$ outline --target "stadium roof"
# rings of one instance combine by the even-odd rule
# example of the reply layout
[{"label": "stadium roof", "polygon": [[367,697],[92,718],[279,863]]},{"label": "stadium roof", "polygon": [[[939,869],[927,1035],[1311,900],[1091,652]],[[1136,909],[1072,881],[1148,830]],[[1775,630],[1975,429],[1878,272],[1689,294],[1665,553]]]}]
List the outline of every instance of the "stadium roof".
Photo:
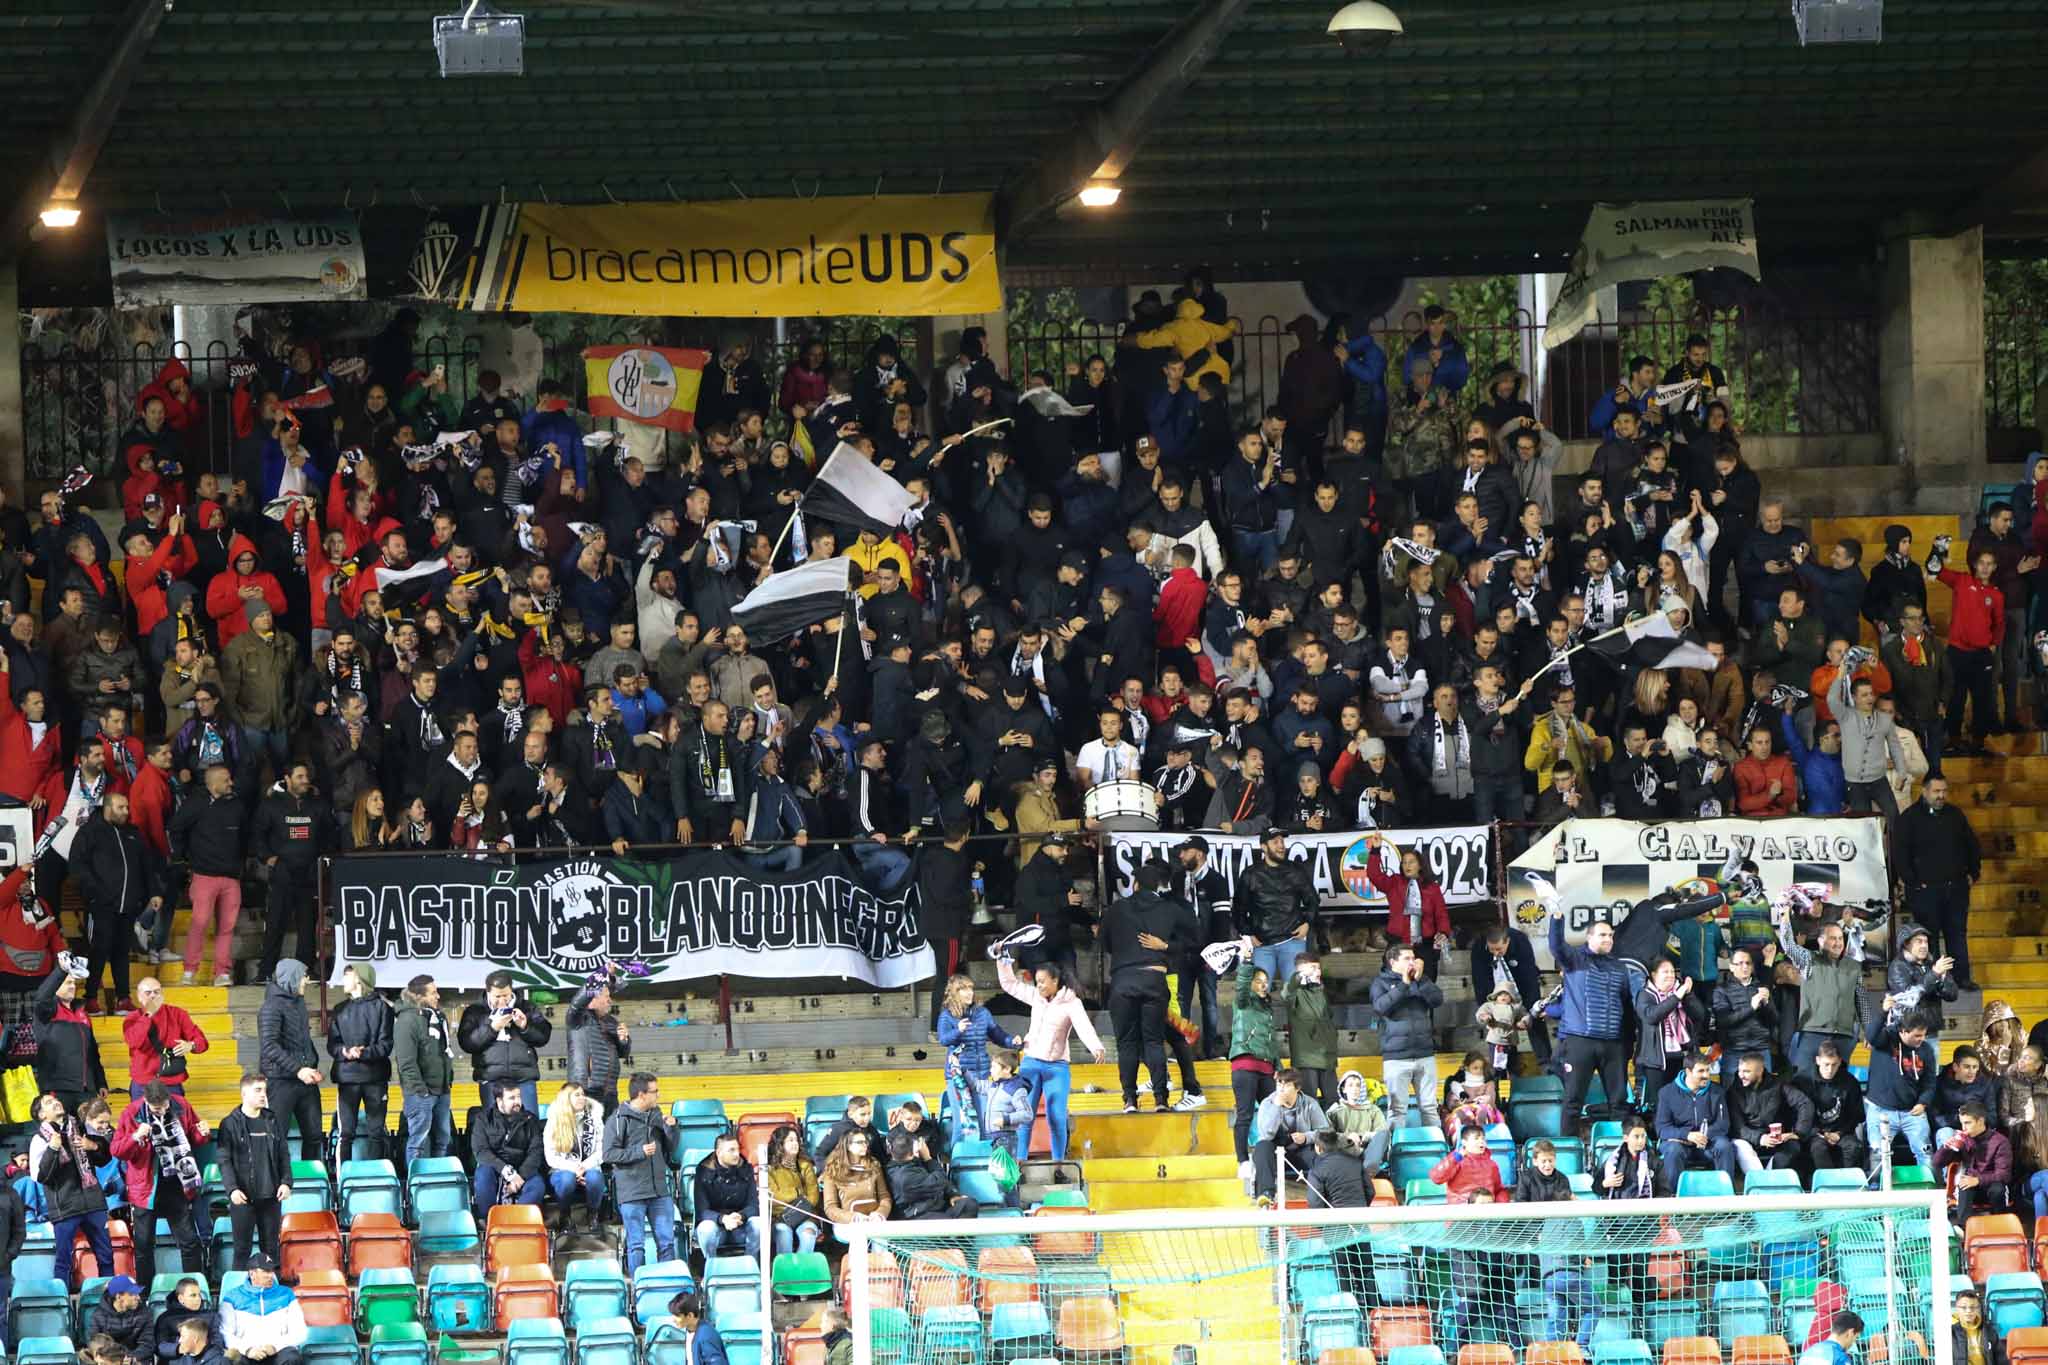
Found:
[{"label": "stadium roof", "polygon": [[[422,206],[546,198],[564,201],[1002,190],[1010,277],[1116,279],[1163,275],[1205,259],[1225,278],[1284,277],[1351,267],[1407,273],[1561,266],[1593,201],[1754,195],[1760,238],[1771,260],[1866,255],[1887,222],[1940,228],[1987,220],[1994,231],[2040,236],[2048,190],[2048,113],[2036,86],[2048,59],[2048,0],[1886,0],[1881,45],[1800,47],[1786,0],[1394,0],[1407,34],[1380,55],[1348,56],[1322,33],[1338,0],[500,0],[526,15],[525,77],[439,78],[428,21],[456,0],[335,6],[271,0],[9,0],[0,16],[0,68],[13,76],[0,182],[14,215],[0,254],[14,248],[61,166],[84,164],[85,225],[58,255],[96,255],[98,210],[343,205],[409,234]],[[1100,155],[1128,163],[1115,209],[1045,211]]]}]

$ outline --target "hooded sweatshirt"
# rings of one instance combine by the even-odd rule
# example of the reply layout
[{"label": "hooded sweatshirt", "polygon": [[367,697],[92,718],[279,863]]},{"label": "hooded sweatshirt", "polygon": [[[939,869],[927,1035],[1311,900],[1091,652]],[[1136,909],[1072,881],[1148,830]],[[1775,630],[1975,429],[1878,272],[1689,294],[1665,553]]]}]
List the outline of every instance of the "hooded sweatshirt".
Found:
[{"label": "hooded sweatshirt", "polygon": [[[243,587],[250,586],[260,590],[262,598],[280,618],[286,612],[286,598],[276,577],[262,569],[256,546],[246,535],[236,534],[229,543],[227,568],[213,577],[207,588],[206,608],[216,625],[222,647],[249,628],[245,600],[240,594]],[[245,553],[256,561],[251,572],[244,575],[236,567]]]},{"label": "hooded sweatshirt", "polygon": [[311,1036],[306,1007],[300,991],[308,972],[304,964],[292,958],[278,962],[259,1011],[260,1072],[274,1084],[281,1079],[297,1080],[297,1073],[306,1068],[318,1068],[319,1057]]}]

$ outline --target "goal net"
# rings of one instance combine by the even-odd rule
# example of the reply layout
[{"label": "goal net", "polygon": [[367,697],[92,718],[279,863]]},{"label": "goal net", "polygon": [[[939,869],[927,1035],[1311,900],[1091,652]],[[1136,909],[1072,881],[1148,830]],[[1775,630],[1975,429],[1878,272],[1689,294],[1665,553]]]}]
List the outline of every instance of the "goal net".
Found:
[{"label": "goal net", "polygon": [[1952,1365],[1948,1308],[1952,1234],[1938,1193],[1806,1193],[1795,1189],[1740,1197],[1342,1209],[1208,1210],[1093,1216],[1080,1209],[1041,1209],[1032,1217],[853,1225],[845,1276],[857,1364],[1056,1361],[1089,1365],[1364,1365],[1792,1365],[1841,1308],[1856,1311],[1867,1325],[1857,1357],[1866,1365]]}]

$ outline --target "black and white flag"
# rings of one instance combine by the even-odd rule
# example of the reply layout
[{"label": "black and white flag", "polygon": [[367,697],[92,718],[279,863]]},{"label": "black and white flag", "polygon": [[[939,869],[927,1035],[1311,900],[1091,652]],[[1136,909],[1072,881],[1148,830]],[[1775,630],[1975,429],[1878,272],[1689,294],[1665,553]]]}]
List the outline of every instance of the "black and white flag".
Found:
[{"label": "black and white flag", "polygon": [[886,537],[898,528],[915,501],[905,488],[852,446],[841,441],[798,503],[805,514],[875,532]]},{"label": "black and white flag", "polygon": [[1682,634],[1663,611],[1652,611],[1587,642],[1591,649],[1617,662],[1631,662],[1640,667],[1658,669],[1690,668],[1713,672],[1720,662],[1702,645]]},{"label": "black and white flag", "polygon": [[751,637],[780,640],[843,612],[849,592],[851,561],[842,556],[811,561],[795,568],[774,573],[754,589],[733,609],[733,618]]}]

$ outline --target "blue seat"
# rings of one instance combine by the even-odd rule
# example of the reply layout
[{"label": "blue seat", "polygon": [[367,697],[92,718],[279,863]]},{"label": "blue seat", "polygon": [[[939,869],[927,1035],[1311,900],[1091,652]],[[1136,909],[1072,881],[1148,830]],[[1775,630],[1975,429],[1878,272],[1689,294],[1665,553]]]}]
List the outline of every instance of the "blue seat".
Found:
[{"label": "blue seat", "polygon": [[1744,1179],[1744,1193],[1785,1192],[1802,1192],[1804,1188],[1797,1170],[1767,1169],[1748,1173]]},{"label": "blue seat", "polygon": [[424,1327],[417,1322],[380,1323],[372,1330],[369,1357],[370,1365],[430,1365],[431,1357],[428,1339]]},{"label": "blue seat", "polygon": [[567,1267],[564,1278],[564,1296],[565,1316],[571,1328],[581,1333],[584,1323],[626,1317],[629,1285],[617,1263],[606,1258],[571,1262]]},{"label": "blue seat", "polygon": [[1686,1170],[1680,1174],[1676,1190],[1677,1196],[1681,1198],[1719,1195],[1732,1196],[1734,1192],[1732,1182],[1726,1173],[1716,1170]]},{"label": "blue seat", "polygon": [[1642,1316],[1643,1337],[1660,1351],[1666,1341],[1674,1338],[1702,1336],[1702,1307],[1697,1301],[1689,1299],[1650,1300],[1643,1305]]},{"label": "blue seat", "polygon": [[978,1362],[983,1359],[982,1323],[978,1310],[970,1305],[952,1305],[929,1308],[920,1320],[920,1359],[929,1360],[942,1356],[956,1360],[964,1356]]},{"label": "blue seat", "polygon": [[1719,1338],[1731,1342],[1740,1337],[1770,1335],[1772,1330],[1774,1313],[1770,1289],[1760,1280],[1736,1280],[1714,1286],[1712,1299]]},{"label": "blue seat", "polygon": [[103,1302],[106,1288],[111,1282],[111,1276],[97,1276],[84,1279],[77,1297],[74,1322],[75,1330],[68,1328],[64,1330],[79,1340],[87,1340],[90,1335],[88,1328],[93,1309]]},{"label": "blue seat", "polygon": [[988,1331],[989,1354],[1000,1360],[1015,1361],[1035,1355],[1050,1355],[1054,1346],[1052,1325],[1048,1311],[1041,1302],[1029,1301],[996,1304],[991,1312]]},{"label": "blue seat", "polygon": [[395,1167],[389,1160],[344,1160],[339,1173],[340,1206],[339,1219],[344,1227],[351,1225],[358,1214],[368,1212],[401,1213],[401,1188]]},{"label": "blue seat", "polygon": [[686,1261],[645,1262],[632,1277],[630,1285],[632,1316],[644,1326],[668,1318],[667,1304],[677,1293],[693,1289],[697,1286]]},{"label": "blue seat", "polygon": [[757,1310],[731,1310],[722,1318],[713,1318],[725,1348],[730,1365],[762,1365],[771,1332],[762,1313]]},{"label": "blue seat", "polygon": [[304,1365],[359,1365],[361,1355],[353,1325],[326,1324],[307,1327],[307,1338],[301,1349],[301,1358]]},{"label": "blue seat", "polygon": [[729,1280],[722,1282],[707,1282],[704,1288],[704,1297],[708,1314],[716,1322],[734,1314],[747,1313],[758,1313],[762,1310],[761,1291],[758,1283],[751,1284]]},{"label": "blue seat", "polygon": [[[1567,1176],[1587,1170],[1584,1142],[1576,1138],[1557,1137],[1549,1139],[1554,1152],[1556,1169]],[[1531,1148],[1535,1139],[1523,1144],[1520,1153],[1520,1161],[1525,1164],[1533,1161]]]},{"label": "blue seat", "polygon": [[480,1242],[473,1214],[466,1208],[420,1213],[416,1249],[421,1255],[458,1253],[474,1250]]},{"label": "blue seat", "polygon": [[1598,1196],[1594,1189],[1593,1176],[1588,1172],[1583,1171],[1570,1174],[1566,1177],[1576,1199],[1597,1200]]},{"label": "blue seat", "polygon": [[1812,1192],[1819,1193],[1827,1191],[1862,1191],[1869,1185],[1866,1173],[1856,1168],[1818,1168],[1813,1174],[1811,1182]]},{"label": "blue seat", "polygon": [[481,1267],[475,1264],[442,1264],[430,1267],[427,1284],[427,1315],[435,1330],[441,1332],[485,1332],[492,1328],[490,1287]]},{"label": "blue seat", "polygon": [[715,1257],[705,1269],[705,1277],[707,1289],[723,1282],[738,1281],[758,1286],[760,1282],[760,1264],[754,1256],[743,1254]]},{"label": "blue seat", "polygon": [[[824,1117],[835,1121],[843,1116],[845,1108],[852,1101],[853,1095],[811,1095],[806,1101],[803,1116],[806,1122],[814,1118]],[[682,1114],[677,1112],[675,1117],[682,1118]],[[678,1101],[679,1106],[684,1102]]]},{"label": "blue seat", "polygon": [[638,1350],[634,1324],[627,1317],[615,1315],[587,1320],[576,1328],[575,1365],[637,1365]]},{"label": "blue seat", "polygon": [[1512,1189],[1516,1179],[1517,1161],[1517,1143],[1506,1124],[1493,1124],[1486,1129],[1488,1150],[1499,1170],[1503,1184]]},{"label": "blue seat", "polygon": [[48,1277],[36,1278],[22,1277],[14,1281],[8,1305],[8,1335],[11,1340],[22,1341],[33,1338],[51,1339],[65,1336],[72,1330],[71,1299],[68,1285],[63,1281]]},{"label": "blue seat", "polygon": [[1445,1358],[1441,1347],[1431,1345],[1407,1345],[1392,1348],[1387,1354],[1386,1365],[1445,1365]]},{"label": "blue seat", "polygon": [[458,1157],[421,1157],[411,1164],[407,1177],[407,1196],[416,1217],[423,1219],[428,1213],[470,1210],[471,1184]]},{"label": "blue seat", "polygon": [[60,1335],[33,1336],[21,1339],[15,1359],[17,1365],[73,1365],[77,1358],[77,1353],[70,1336]]},{"label": "blue seat", "polygon": [[1888,1273],[1875,1279],[1854,1281],[1847,1285],[1848,1307],[1864,1318],[1866,1329],[1873,1335],[1888,1330],[1892,1280]]},{"label": "blue seat", "polygon": [[2013,1329],[2020,1327],[2041,1327],[2044,1322],[2044,1299],[2042,1282],[2031,1272],[2001,1272],[1989,1276],[1985,1285],[1985,1310],[2000,1338]]},{"label": "blue seat", "polygon": [[568,1346],[563,1326],[559,1320],[550,1318],[517,1318],[508,1323],[505,1352],[505,1365],[568,1365]]},{"label": "blue seat", "polygon": [[1593,1343],[1592,1365],[1651,1365],[1654,1357],[1648,1342],[1637,1338],[1631,1338],[1600,1340],[1596,1338]]}]

